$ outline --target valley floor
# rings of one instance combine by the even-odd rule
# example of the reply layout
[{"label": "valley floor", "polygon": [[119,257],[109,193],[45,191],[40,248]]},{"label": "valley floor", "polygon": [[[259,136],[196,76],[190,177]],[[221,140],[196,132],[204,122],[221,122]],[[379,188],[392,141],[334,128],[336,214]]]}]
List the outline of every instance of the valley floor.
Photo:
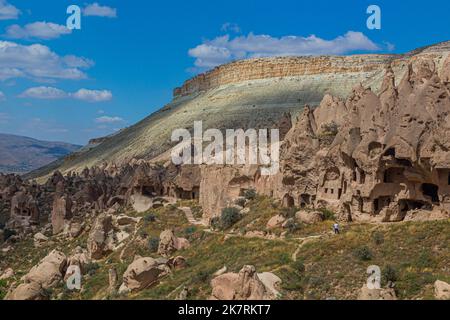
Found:
[{"label": "valley floor", "polygon": [[[280,228],[266,230],[268,219],[279,213],[290,215],[270,198],[258,197],[248,203],[249,212],[231,228],[224,231],[213,231],[202,225],[193,225],[191,220],[200,218],[201,210],[194,202],[183,202],[139,214],[135,212],[126,212],[131,216],[142,217],[124,248],[116,251],[102,260],[90,263],[83,278],[81,291],[68,291],[62,283],[47,292],[52,299],[176,299],[183,287],[189,289],[188,299],[207,299],[211,294],[210,282],[214,273],[225,266],[229,272],[239,272],[244,265],[254,265],[258,272],[271,272],[281,278],[280,299],[356,299],[368,276],[365,272],[370,265],[378,265],[382,270],[382,286],[386,285],[388,281],[394,282],[398,299],[434,299],[433,283],[437,280],[450,282],[450,221],[410,222],[387,224],[349,224],[342,226],[341,235],[334,235],[332,231],[333,220],[328,220],[312,225],[300,224],[288,230]],[[190,248],[175,253],[186,258],[187,266],[179,270],[175,270],[151,287],[136,293],[121,295],[108,293],[110,268],[117,269],[119,279],[136,255],[148,257],[159,257],[152,243],[167,228],[172,228],[175,234],[189,239]],[[77,246],[86,247],[87,234],[82,234],[78,239],[52,237],[39,251],[35,249],[32,237],[16,244],[9,253],[1,253],[0,270],[11,268],[15,271],[14,280],[18,280],[52,250],[57,248],[68,255]],[[270,232],[264,237],[250,237],[248,231],[259,231]],[[0,296],[6,294],[6,281],[0,281]],[[185,216],[186,207],[191,208],[190,223]]]}]

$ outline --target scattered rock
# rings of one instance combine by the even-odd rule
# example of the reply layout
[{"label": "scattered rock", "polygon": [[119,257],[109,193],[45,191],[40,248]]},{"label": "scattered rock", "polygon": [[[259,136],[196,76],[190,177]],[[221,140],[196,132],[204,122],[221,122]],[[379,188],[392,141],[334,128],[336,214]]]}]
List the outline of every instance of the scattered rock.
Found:
[{"label": "scattered rock", "polygon": [[300,211],[296,213],[296,218],[299,222],[307,224],[314,224],[323,221],[323,217],[321,213],[320,212],[308,211]]},{"label": "scattered rock", "polygon": [[67,261],[66,256],[61,251],[53,250],[35,266],[23,277],[23,280],[28,283],[33,282],[37,283],[44,289],[52,288],[56,285],[63,279],[67,266]]},{"label": "scattered rock", "polygon": [[394,289],[393,288],[379,289],[369,289],[366,284],[364,284],[360,291],[360,292],[358,296],[358,300],[397,300],[397,297]]},{"label": "scattered rock", "polygon": [[244,266],[238,274],[234,273],[226,273],[215,278],[211,281],[212,293],[210,299],[215,300],[268,300],[274,297],[268,291],[263,283],[259,278],[257,274],[254,266]]},{"label": "scattered rock", "polygon": [[112,216],[108,214],[102,214],[97,217],[94,223],[93,227],[88,237],[87,246],[90,258],[98,260],[105,256],[107,254],[113,251],[115,244],[115,240],[113,227],[112,222]]},{"label": "scattered rock", "polygon": [[436,299],[441,300],[450,300],[450,284],[447,283],[439,280],[437,280],[434,284],[435,295]]},{"label": "scattered rock", "polygon": [[25,283],[21,284],[5,297],[5,300],[28,301],[46,300],[48,299],[44,294],[43,289],[39,283],[33,282]]},{"label": "scattered rock", "polygon": [[10,268],[6,269],[2,274],[1,273],[0,280],[7,280],[13,277],[14,276],[14,272],[12,268]]},{"label": "scattered rock", "polygon": [[47,237],[41,233],[36,233],[34,236],[34,246],[37,248],[39,248],[46,244],[48,241],[49,240],[48,237]]},{"label": "scattered rock", "polygon": [[164,230],[160,235],[160,240],[158,249],[158,253],[161,255],[166,257],[171,255],[174,252],[178,250],[182,250],[188,248],[189,248],[190,245],[188,240],[184,238],[177,238],[174,234],[173,230]]},{"label": "scattered rock", "polygon": [[160,277],[164,276],[170,272],[170,270],[165,263],[161,263],[157,260],[152,258],[139,258],[129,265],[123,276],[123,282],[119,290],[119,293],[123,293],[143,290],[144,289],[156,283]]},{"label": "scattered rock", "polygon": [[268,221],[268,222],[266,226],[269,229],[273,229],[279,227],[285,222],[286,218],[281,215],[277,215],[273,217]]}]

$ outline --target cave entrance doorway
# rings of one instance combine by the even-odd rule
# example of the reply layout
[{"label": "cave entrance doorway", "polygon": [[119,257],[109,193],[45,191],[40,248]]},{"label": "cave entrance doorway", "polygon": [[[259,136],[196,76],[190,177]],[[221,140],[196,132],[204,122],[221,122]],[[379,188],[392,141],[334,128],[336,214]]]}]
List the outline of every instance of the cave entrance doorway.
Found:
[{"label": "cave entrance doorway", "polygon": [[311,203],[311,195],[307,194],[301,194],[300,197],[299,201],[301,209],[302,208],[304,208],[310,205]]},{"label": "cave entrance doorway", "polygon": [[422,184],[422,191],[424,195],[425,196],[430,197],[433,203],[439,203],[439,196],[438,194],[439,188],[437,185],[425,183],[426,184]]},{"label": "cave entrance doorway", "polygon": [[283,201],[283,207],[290,208],[294,207],[295,203],[294,198],[288,194],[284,196]]},{"label": "cave entrance doorway", "polygon": [[155,188],[152,186],[143,186],[142,189],[142,195],[144,196],[153,197],[155,193]]}]

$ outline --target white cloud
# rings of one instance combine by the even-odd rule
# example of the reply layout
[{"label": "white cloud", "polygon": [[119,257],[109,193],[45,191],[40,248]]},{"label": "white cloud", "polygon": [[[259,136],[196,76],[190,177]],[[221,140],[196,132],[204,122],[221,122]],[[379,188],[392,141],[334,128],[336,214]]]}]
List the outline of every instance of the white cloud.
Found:
[{"label": "white cloud", "polygon": [[101,116],[103,117],[96,118],[95,121],[97,123],[101,123],[106,124],[122,122],[125,120],[119,117]]},{"label": "white cloud", "polygon": [[46,99],[52,100],[53,99],[60,99],[68,97],[68,94],[62,90],[56,88],[50,87],[46,87],[42,86],[40,87],[36,87],[27,89],[26,91],[22,93],[19,97],[24,98]]},{"label": "white cloud", "polygon": [[224,24],[223,24],[221,28],[221,31],[225,32],[229,32],[230,31],[236,33],[241,33],[241,29],[239,25],[235,23],[228,22]]},{"label": "white cloud", "polygon": [[102,6],[95,2],[95,3],[87,5],[83,10],[83,15],[88,16],[93,16],[104,17],[113,18],[117,17],[117,9],[106,6]]},{"label": "white cloud", "polygon": [[20,10],[15,7],[7,2],[6,0],[0,0],[0,20],[4,20],[17,19],[20,13]]},{"label": "white cloud", "polygon": [[[47,80],[62,79],[69,79],[74,80],[83,79],[88,76],[80,69],[88,68],[92,65],[92,61],[80,57],[68,56],[62,57],[51,51],[49,47],[39,44],[23,45],[8,41],[0,41],[0,80],[5,80],[13,78],[27,78]],[[73,63],[76,59],[77,63]]]},{"label": "white cloud", "polygon": [[19,97],[24,98],[46,99],[50,100],[55,99],[71,98],[88,102],[102,102],[111,100],[113,96],[110,90],[95,90],[81,89],[73,93],[69,93],[57,88],[41,86],[42,87],[36,87],[30,88],[23,92]]},{"label": "white cloud", "polygon": [[7,100],[6,99],[6,98],[5,94],[1,91],[0,92],[0,102],[3,101]]},{"label": "white cloud", "polygon": [[45,22],[36,22],[28,24],[23,27],[16,24],[12,25],[7,28],[5,36],[9,38],[16,39],[39,39],[48,40],[58,38],[63,35],[70,34],[71,30],[66,27],[66,26],[44,21]]},{"label": "white cloud", "polygon": [[76,99],[85,101],[90,102],[99,102],[108,101],[112,99],[112,95],[111,91],[107,90],[95,90],[81,89],[71,95]]},{"label": "white cloud", "polygon": [[325,40],[313,35],[307,37],[293,36],[286,36],[278,38],[267,35],[256,35],[251,33],[246,36],[241,36],[232,38],[228,35],[218,37],[210,41],[206,41],[194,48],[189,50],[189,56],[196,58],[195,66],[199,68],[211,68],[221,64],[240,59],[259,57],[282,56],[328,55],[340,55],[356,51],[371,51],[380,50],[379,47],[361,32],[348,31],[345,35],[336,38],[332,40]]}]

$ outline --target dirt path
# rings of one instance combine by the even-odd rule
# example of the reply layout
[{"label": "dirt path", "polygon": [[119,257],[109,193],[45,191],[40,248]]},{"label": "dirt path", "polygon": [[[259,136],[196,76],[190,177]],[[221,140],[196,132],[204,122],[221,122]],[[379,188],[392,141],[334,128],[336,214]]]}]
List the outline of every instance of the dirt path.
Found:
[{"label": "dirt path", "polygon": [[207,225],[204,221],[200,220],[196,220],[192,213],[192,212],[191,208],[187,207],[179,207],[178,209],[184,212],[185,215],[190,224],[202,226],[207,226]]}]

